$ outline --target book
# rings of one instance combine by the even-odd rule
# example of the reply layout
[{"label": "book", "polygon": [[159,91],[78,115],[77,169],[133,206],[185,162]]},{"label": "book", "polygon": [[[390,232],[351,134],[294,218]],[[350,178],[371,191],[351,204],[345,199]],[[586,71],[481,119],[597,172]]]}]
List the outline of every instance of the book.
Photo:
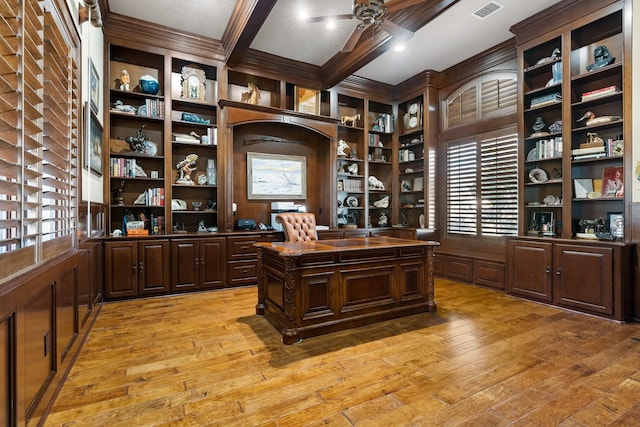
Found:
[{"label": "book", "polygon": [[549,94],[537,97],[531,99],[531,103],[530,104],[531,108],[540,107],[548,105],[557,103],[562,101],[562,97],[560,93],[556,92],[556,93]]},{"label": "book", "polygon": [[585,160],[603,158],[607,157],[607,153],[605,152],[601,152],[603,153],[597,153],[578,155],[573,157],[574,162],[575,161],[580,160]]},{"label": "book", "polygon": [[617,93],[618,89],[616,85],[612,85],[590,91],[582,93],[581,97],[582,101],[585,101],[612,94]]},{"label": "book", "polygon": [[572,152],[573,155],[594,154],[592,153],[604,153],[605,151],[605,147],[602,143],[602,145],[585,148],[573,149]]}]

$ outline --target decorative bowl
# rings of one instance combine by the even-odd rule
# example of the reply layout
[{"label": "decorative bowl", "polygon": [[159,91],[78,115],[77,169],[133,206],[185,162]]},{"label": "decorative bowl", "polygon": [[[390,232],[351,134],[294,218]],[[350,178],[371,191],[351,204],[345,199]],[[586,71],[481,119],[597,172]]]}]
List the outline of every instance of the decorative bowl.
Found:
[{"label": "decorative bowl", "polygon": [[154,95],[159,92],[159,81],[155,78],[149,75],[142,75],[139,80],[139,86],[143,93]]}]

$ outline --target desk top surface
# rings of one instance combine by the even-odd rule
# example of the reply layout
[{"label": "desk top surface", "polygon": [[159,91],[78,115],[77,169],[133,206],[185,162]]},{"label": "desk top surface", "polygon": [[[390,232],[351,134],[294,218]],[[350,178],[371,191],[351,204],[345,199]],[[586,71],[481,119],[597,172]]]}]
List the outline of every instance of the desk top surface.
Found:
[{"label": "desk top surface", "polygon": [[434,247],[440,244],[434,241],[425,241],[405,239],[385,236],[379,236],[375,237],[365,237],[338,239],[332,239],[293,243],[289,242],[259,242],[254,245],[267,250],[276,252],[281,256],[298,256],[306,254],[311,254],[327,252],[335,253],[336,252],[378,249],[384,249],[406,247]]}]

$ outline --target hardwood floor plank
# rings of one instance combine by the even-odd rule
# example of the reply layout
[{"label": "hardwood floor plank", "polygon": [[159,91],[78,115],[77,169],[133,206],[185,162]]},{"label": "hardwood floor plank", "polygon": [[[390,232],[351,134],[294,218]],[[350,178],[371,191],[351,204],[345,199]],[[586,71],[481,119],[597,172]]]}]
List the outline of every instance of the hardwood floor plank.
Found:
[{"label": "hardwood floor plank", "polygon": [[620,324],[519,299],[495,291],[438,279],[436,283],[437,312],[420,314],[311,338],[290,346],[281,344],[281,336],[263,317],[254,315],[257,289],[248,287],[105,304],[44,425],[49,426],[278,426],[544,426],[636,426],[640,415],[640,342],[631,338],[640,336],[640,324]]}]

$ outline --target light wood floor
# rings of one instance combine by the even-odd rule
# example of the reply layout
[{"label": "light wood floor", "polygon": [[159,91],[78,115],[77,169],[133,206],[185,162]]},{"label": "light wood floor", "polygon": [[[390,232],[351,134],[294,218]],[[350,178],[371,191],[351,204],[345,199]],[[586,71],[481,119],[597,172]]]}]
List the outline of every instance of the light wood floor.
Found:
[{"label": "light wood floor", "polygon": [[47,419],[46,426],[335,426],[610,426],[640,426],[640,324],[620,324],[525,301],[482,288],[437,279],[436,288],[437,313],[425,313],[339,333],[310,338],[291,346],[282,345],[280,335],[261,317],[255,315],[256,288],[245,288],[106,304]]}]

